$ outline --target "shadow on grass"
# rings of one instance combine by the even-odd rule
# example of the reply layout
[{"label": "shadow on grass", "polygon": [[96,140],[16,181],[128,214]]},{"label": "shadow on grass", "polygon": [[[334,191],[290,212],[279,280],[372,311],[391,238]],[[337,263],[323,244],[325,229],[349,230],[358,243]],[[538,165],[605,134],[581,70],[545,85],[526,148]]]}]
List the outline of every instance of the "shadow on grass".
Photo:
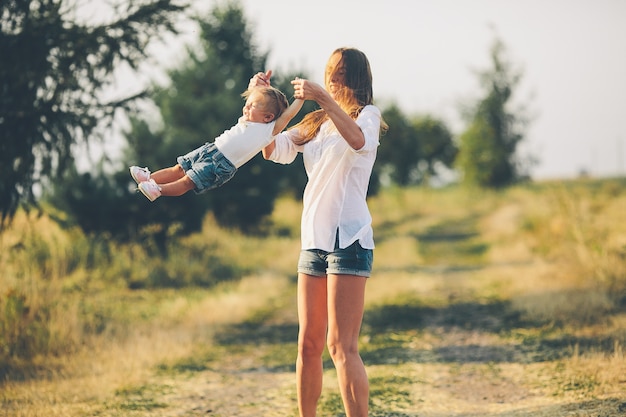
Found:
[{"label": "shadow on grass", "polygon": [[243,345],[276,344],[295,343],[298,331],[298,327],[297,323],[272,324],[266,324],[246,321],[235,325],[229,326],[215,336],[215,342],[221,345]]},{"label": "shadow on grass", "polygon": [[375,233],[377,242],[382,243],[388,239],[397,237],[397,230],[400,226],[422,218],[422,214],[417,213],[413,214],[407,212],[407,215],[399,219],[393,220],[388,220],[381,223],[376,227],[376,231]]},{"label": "shadow on grass", "polygon": [[[361,355],[367,364],[430,363],[530,363],[550,361],[588,353],[612,354],[615,350],[615,344],[626,345],[626,332],[588,337],[575,336],[541,322],[533,322],[523,319],[518,311],[514,310],[508,301],[494,300],[487,302],[461,302],[439,307],[421,305],[418,300],[409,300],[402,305],[387,304],[368,309],[365,313],[362,334],[368,339],[361,344]],[[277,323],[256,319],[225,327],[215,335],[215,343],[233,349],[249,346],[287,346],[295,352],[298,328],[297,323]],[[442,344],[433,343],[421,349],[419,341],[426,333],[436,337]],[[282,361],[275,357],[273,368],[282,370],[294,368],[292,360]],[[470,343],[467,339],[478,335],[484,342]],[[498,341],[494,343],[494,337],[480,337],[480,333],[494,336]],[[326,355],[325,366],[333,366]]]},{"label": "shadow on grass", "polygon": [[52,364],[48,363],[44,364],[24,363],[19,363],[17,364],[0,362],[0,388],[4,381],[22,382],[37,379],[50,379],[62,372],[63,370],[62,366],[58,364]]},{"label": "shadow on grass", "polygon": [[[613,354],[616,342],[623,346],[626,341],[626,333],[589,337],[578,337],[556,330],[547,332],[545,323],[527,321],[522,319],[520,313],[513,310],[508,301],[493,301],[488,303],[466,302],[439,307],[422,306],[415,300],[404,305],[385,305],[369,310],[365,313],[363,333],[370,336],[369,343],[365,344],[361,352],[364,361],[371,364],[391,364],[411,362],[426,363],[495,363],[501,362],[530,363],[556,360],[578,354],[593,353]],[[458,340],[452,344],[433,346],[423,349],[412,347],[414,341],[419,339],[426,332],[436,335],[459,333]],[[502,342],[497,344],[489,343],[481,344],[464,342],[463,338],[480,333],[495,334]]]},{"label": "shadow on grass", "polygon": [[528,323],[523,323],[518,312],[513,311],[510,307],[510,303],[506,301],[493,301],[489,303],[467,302],[452,304],[440,308],[420,305],[418,301],[414,300],[401,305],[383,305],[376,308],[371,308],[365,312],[364,323],[369,332],[376,334],[399,330],[433,328],[450,328],[455,327],[467,330],[479,330],[496,333],[512,327],[527,327]]},{"label": "shadow on grass", "polygon": [[[613,417],[622,416],[626,415],[626,403],[623,398],[607,398],[609,399],[587,400],[553,405],[521,408],[517,410],[502,412],[486,413],[482,412],[478,413],[456,412],[445,412],[445,414],[436,414],[430,413],[429,415],[433,417],[524,417],[547,416],[578,416]],[[414,414],[402,414],[402,416],[411,417],[417,417],[420,413]],[[382,416],[385,414],[375,414]]]},{"label": "shadow on grass", "polygon": [[[485,413],[484,411],[479,413],[470,413],[462,411],[446,411],[445,413],[437,414],[430,412],[428,416],[435,417],[524,417],[547,416],[561,416],[582,415],[598,417],[613,417],[626,415],[626,403],[623,398],[609,398],[600,400],[589,400],[553,405],[521,408],[516,410],[511,410],[504,412]],[[372,407],[370,411],[370,416],[375,417],[417,417],[423,415],[423,410],[408,411],[402,412],[384,410],[388,407]],[[346,416],[343,413],[331,414],[336,417]]]}]

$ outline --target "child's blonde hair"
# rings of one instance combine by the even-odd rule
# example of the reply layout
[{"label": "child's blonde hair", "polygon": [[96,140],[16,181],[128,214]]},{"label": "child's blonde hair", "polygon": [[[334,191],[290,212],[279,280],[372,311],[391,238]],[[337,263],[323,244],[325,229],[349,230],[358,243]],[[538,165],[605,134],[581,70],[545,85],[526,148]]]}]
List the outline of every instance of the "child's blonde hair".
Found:
[{"label": "child's blonde hair", "polygon": [[288,100],[284,93],[276,88],[269,86],[259,86],[245,91],[242,95],[243,98],[248,98],[253,92],[257,91],[261,93],[264,98],[263,103],[263,111],[274,115],[273,121],[277,118],[286,110],[289,105]]}]

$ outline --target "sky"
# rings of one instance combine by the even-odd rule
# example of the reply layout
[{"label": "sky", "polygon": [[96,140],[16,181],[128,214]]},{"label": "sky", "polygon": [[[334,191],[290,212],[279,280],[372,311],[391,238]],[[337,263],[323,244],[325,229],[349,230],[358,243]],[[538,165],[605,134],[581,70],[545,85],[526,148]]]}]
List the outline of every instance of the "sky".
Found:
[{"label": "sky", "polygon": [[[269,51],[268,68],[276,73],[304,69],[313,81],[322,82],[325,63],[333,50],[341,46],[357,47],[368,55],[373,72],[375,101],[382,107],[395,102],[407,116],[429,114],[445,121],[455,135],[461,134],[464,125],[460,118],[460,105],[482,97],[475,71],[490,68],[489,53],[496,36],[504,43],[509,61],[523,73],[513,99],[514,105],[524,105],[532,118],[520,151],[534,155],[540,161],[530,172],[535,179],[573,178],[584,172],[597,177],[626,175],[626,0],[391,0],[368,2],[361,0],[318,0],[314,2],[289,0],[240,0],[253,33],[253,41],[264,51]],[[198,31],[187,26],[187,33],[158,49],[161,62],[171,64],[178,61],[182,50],[178,45],[194,41]],[[221,2],[216,0],[195,0],[194,7],[202,14]]]}]

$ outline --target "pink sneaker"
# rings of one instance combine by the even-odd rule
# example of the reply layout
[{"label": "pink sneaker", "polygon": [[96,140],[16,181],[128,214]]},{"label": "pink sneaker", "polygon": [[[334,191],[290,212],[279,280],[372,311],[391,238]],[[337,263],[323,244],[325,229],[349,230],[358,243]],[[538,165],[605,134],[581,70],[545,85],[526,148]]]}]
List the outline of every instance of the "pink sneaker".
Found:
[{"label": "pink sneaker", "polygon": [[138,184],[142,182],[149,181],[150,179],[151,174],[147,167],[146,168],[142,168],[137,166],[131,166],[129,169],[132,177],[136,182]]},{"label": "pink sneaker", "polygon": [[152,178],[150,180],[139,183],[138,188],[150,201],[154,201],[161,196],[161,189]]}]

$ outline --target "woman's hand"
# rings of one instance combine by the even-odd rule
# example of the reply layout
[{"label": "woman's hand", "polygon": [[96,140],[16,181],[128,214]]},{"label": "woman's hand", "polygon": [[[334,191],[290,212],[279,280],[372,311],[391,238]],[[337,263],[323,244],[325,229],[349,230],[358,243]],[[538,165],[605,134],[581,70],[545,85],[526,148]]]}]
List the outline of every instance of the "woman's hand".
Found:
[{"label": "woman's hand", "polygon": [[259,72],[253,76],[250,80],[249,84],[248,89],[251,89],[255,87],[270,87],[270,81],[272,73],[272,70],[269,70],[264,73],[263,72]]},{"label": "woman's hand", "polygon": [[318,101],[322,94],[327,94],[325,90],[318,84],[307,80],[296,77],[291,83],[294,88],[294,98],[298,99]]},{"label": "woman's hand", "polygon": [[346,142],[354,149],[361,149],[365,143],[365,139],[363,133],[360,128],[352,118],[344,111],[327,90],[317,83],[302,79],[297,78],[290,82],[294,88],[294,99],[313,100],[324,110]]}]

